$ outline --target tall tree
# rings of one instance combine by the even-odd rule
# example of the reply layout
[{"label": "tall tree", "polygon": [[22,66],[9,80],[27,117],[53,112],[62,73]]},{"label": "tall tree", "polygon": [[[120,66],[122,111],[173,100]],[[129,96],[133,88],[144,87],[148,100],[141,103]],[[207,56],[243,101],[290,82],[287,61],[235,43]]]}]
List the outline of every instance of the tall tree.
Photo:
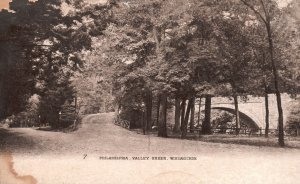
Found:
[{"label": "tall tree", "polygon": [[211,115],[211,96],[206,96],[205,99],[205,116],[204,120],[202,124],[202,134],[210,134],[212,133],[210,121]]},{"label": "tall tree", "polygon": [[258,20],[262,21],[265,26],[267,36],[267,40],[269,48],[270,60],[272,65],[272,69],[274,81],[275,92],[277,101],[278,119],[278,129],[279,133],[278,140],[280,146],[284,146],[285,145],[284,141],[283,118],[283,114],[281,97],[281,93],[279,87],[279,76],[277,66],[277,64],[274,57],[274,52],[273,31],[271,23],[271,22],[274,17],[274,13],[277,7],[275,2],[271,0],[260,0],[258,3],[258,7],[253,4],[251,4],[247,1],[243,0],[241,0],[242,3],[254,12],[254,13],[258,18]]},{"label": "tall tree", "polygon": [[175,97],[175,122],[173,130],[174,133],[175,131],[175,133],[180,131],[180,101],[178,97]]},{"label": "tall tree", "polygon": [[191,104],[192,103],[191,111],[190,122],[190,127],[189,125],[190,129],[191,134],[192,133],[195,131],[192,129],[196,128],[194,127],[195,121],[195,97],[193,97],[192,100]]},{"label": "tall tree", "polygon": [[[58,0],[41,0],[34,2],[29,2],[28,0],[16,1],[15,0],[10,3],[10,8],[15,11],[15,20],[12,26],[18,31],[14,38],[20,42],[22,47],[22,51],[26,57],[24,60],[29,63],[33,71],[34,78],[33,82],[35,86],[33,93],[38,93],[41,98],[40,111],[43,120],[53,124],[53,126],[57,126],[59,112],[65,102],[73,100],[75,91],[70,80],[74,72],[82,66],[82,59],[79,57],[82,50],[90,49],[92,32],[96,30],[101,31],[106,25],[100,25],[94,29],[80,18],[92,14],[89,9],[85,9],[77,13],[75,12],[65,14],[61,9],[62,1]],[[105,12],[107,6],[102,6],[100,11]],[[106,17],[100,20],[106,19]],[[66,2],[71,3],[71,1]]]},{"label": "tall tree", "polygon": [[161,107],[160,114],[159,118],[160,116],[158,127],[158,136],[161,137],[166,137],[168,136],[167,131],[167,125],[166,127],[167,121],[167,102],[168,104],[167,96],[166,94],[162,94],[161,96],[160,94],[161,102]]},{"label": "tall tree", "polygon": [[182,125],[182,131],[181,138],[186,138],[187,133],[187,129],[188,121],[190,116],[192,105],[193,107],[194,99],[192,98],[190,99],[189,99],[187,108],[186,113],[184,119],[184,121]]}]

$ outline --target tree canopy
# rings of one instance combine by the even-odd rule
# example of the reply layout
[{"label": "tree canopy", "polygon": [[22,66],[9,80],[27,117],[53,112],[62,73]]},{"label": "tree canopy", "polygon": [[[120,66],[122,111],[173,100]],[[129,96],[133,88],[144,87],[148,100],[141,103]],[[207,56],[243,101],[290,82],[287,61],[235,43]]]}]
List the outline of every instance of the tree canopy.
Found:
[{"label": "tree canopy", "polygon": [[[95,113],[99,111],[108,111],[117,106],[125,111],[146,112],[148,129],[152,127],[153,103],[157,103],[157,117],[165,115],[168,108],[175,98],[184,108],[184,101],[189,100],[187,111],[183,110],[182,113],[187,121],[196,97],[210,98],[215,96],[234,97],[251,95],[262,96],[273,93],[277,95],[278,108],[281,104],[280,93],[288,93],[295,96],[299,93],[299,29],[299,2],[294,0],[286,7],[280,8],[275,0],[259,0],[255,1],[233,0],[216,1],[206,0],[190,0],[186,2],[178,0],[135,0],[131,1],[115,0],[102,4],[89,4],[82,0],[40,0],[33,2],[26,0],[13,0],[10,4],[10,9],[14,12],[1,11],[0,16],[1,23],[0,36],[1,64],[1,103],[1,118],[24,111],[31,96],[35,94],[39,96],[38,112],[42,119],[56,126],[59,119],[59,113],[66,103],[72,103],[75,97],[79,99],[79,103],[86,113]],[[160,120],[166,125],[166,117]],[[283,117],[279,107],[278,112]]]}]

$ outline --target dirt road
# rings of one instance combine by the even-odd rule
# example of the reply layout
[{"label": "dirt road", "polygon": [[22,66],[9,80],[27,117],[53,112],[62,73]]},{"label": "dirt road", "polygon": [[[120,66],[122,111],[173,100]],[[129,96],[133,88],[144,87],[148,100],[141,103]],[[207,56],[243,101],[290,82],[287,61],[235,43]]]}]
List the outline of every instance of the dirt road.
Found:
[{"label": "dirt road", "polygon": [[[112,121],[112,114],[87,115],[83,120],[82,127],[77,131],[70,133],[40,131],[28,128],[0,129],[0,144],[1,152],[8,151],[12,153],[16,172],[21,175],[32,175],[40,184],[59,184],[112,183],[159,183],[202,183],[208,184],[221,183],[264,183],[281,184],[298,183],[300,179],[300,151],[296,149],[288,149],[224,144],[185,140],[160,138],[138,134],[114,125]],[[179,157],[193,157],[197,160],[171,160],[170,156]],[[108,160],[112,156],[120,158],[125,157],[129,160]],[[161,157],[168,160],[154,160],[150,157]],[[143,160],[133,160],[133,157],[144,157]]]}]

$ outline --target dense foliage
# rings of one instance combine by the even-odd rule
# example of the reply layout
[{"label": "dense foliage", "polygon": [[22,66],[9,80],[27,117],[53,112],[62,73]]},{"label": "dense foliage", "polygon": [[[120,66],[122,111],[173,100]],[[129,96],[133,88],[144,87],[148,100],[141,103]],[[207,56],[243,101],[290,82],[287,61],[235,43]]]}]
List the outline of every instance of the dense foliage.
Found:
[{"label": "dense foliage", "polygon": [[11,2],[11,8],[15,13],[1,11],[0,17],[2,21],[0,47],[1,53],[1,84],[1,118],[24,111],[28,105],[28,98],[37,93],[39,101],[37,114],[43,122],[48,122],[55,127],[59,125],[59,115],[66,103],[73,104],[75,98],[82,113],[108,112],[114,109],[121,112],[121,117],[134,122],[138,126],[139,122],[143,122],[142,126],[145,131],[150,131],[152,126],[158,126],[158,136],[167,137],[167,110],[175,104],[175,132],[181,132],[182,138],[186,136],[187,128],[194,129],[195,98],[206,98],[205,119],[202,126],[202,133],[207,134],[211,133],[210,110],[212,96],[233,97],[235,104],[235,126],[237,130],[241,127],[238,108],[238,96],[246,99],[247,95],[264,96],[267,102],[269,94],[276,94],[278,104],[280,144],[284,146],[281,102],[280,93],[288,93],[295,96],[299,93],[299,33],[299,3],[295,0],[286,7],[282,8],[273,0],[250,1],[234,0],[213,1],[209,0],[191,0],[187,2],[179,0],[134,0],[130,1],[122,0],[109,1],[105,4],[91,5],[79,0],[40,0],[33,2],[24,0]]}]

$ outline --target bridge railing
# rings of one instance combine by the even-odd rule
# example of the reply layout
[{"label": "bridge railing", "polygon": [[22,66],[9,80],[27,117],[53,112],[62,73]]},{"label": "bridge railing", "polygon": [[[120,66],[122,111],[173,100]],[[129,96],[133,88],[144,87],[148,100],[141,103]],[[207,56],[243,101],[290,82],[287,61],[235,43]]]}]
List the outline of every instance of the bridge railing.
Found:
[{"label": "bridge railing", "polygon": [[122,119],[118,116],[117,115],[114,119],[114,124],[122,127],[128,129],[130,129],[130,122],[128,120],[124,120]]},{"label": "bridge railing", "polygon": [[[258,136],[264,136],[265,134],[265,129],[259,128],[260,129],[243,128],[239,128],[238,133],[239,135]],[[213,134],[236,134],[236,128],[232,127],[234,128],[212,128],[211,130]],[[292,129],[285,129],[284,132],[285,136],[300,136],[300,129],[294,128]],[[278,129],[269,129],[268,131],[268,135],[273,136],[278,136]],[[201,128],[196,128],[192,129],[187,129],[190,131],[188,132],[199,133],[201,132]]]},{"label": "bridge railing", "polygon": [[[296,128],[292,128],[294,129],[284,129],[284,135],[287,136],[300,136],[300,129]],[[252,131],[251,135],[262,136],[266,135],[265,134],[266,129],[259,128],[261,129],[252,130]],[[278,129],[268,129],[268,135],[273,136],[278,136],[279,132],[278,133]]]}]

